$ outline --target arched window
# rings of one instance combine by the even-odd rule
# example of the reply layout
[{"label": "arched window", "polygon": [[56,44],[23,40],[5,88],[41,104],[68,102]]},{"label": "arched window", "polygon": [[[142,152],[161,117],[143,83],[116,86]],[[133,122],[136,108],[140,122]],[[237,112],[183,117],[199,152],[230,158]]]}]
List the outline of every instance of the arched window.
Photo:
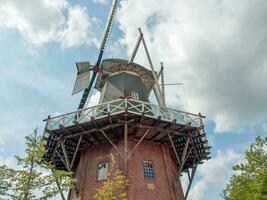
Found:
[{"label": "arched window", "polygon": [[154,172],[153,165],[151,161],[143,161],[143,166],[144,178],[147,179],[153,179],[154,177]]},{"label": "arched window", "polygon": [[105,180],[107,179],[108,173],[108,162],[101,162],[103,163],[99,163],[98,166],[97,179],[98,181]]}]

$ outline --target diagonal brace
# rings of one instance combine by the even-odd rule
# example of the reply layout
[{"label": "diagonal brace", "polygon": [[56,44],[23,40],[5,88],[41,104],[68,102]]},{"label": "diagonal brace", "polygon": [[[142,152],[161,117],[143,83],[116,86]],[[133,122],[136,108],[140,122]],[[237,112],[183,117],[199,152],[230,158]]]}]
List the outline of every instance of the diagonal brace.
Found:
[{"label": "diagonal brace", "polygon": [[150,131],[150,129],[147,129],[143,136],[139,139],[138,143],[137,143],[129,154],[128,153],[127,159],[129,159],[131,155],[137,148],[146,136]]},{"label": "diagonal brace", "polygon": [[124,157],[124,156],[118,148],[106,134],[101,128],[100,131],[103,135],[110,143],[116,150],[120,155],[123,159]]}]

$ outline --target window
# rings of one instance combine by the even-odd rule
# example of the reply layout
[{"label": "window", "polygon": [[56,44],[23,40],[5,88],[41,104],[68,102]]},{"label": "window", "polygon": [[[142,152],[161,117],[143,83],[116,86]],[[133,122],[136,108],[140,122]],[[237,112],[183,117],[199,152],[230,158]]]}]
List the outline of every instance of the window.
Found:
[{"label": "window", "polygon": [[98,181],[105,180],[107,179],[108,173],[108,162],[103,162],[99,164],[98,165],[98,170],[97,179]]},{"label": "window", "polygon": [[139,95],[138,92],[132,91],[131,90],[131,94],[132,98],[139,99]]},{"label": "window", "polygon": [[143,161],[143,162],[144,178],[147,179],[153,179],[154,177],[154,173],[153,166],[151,161]]}]

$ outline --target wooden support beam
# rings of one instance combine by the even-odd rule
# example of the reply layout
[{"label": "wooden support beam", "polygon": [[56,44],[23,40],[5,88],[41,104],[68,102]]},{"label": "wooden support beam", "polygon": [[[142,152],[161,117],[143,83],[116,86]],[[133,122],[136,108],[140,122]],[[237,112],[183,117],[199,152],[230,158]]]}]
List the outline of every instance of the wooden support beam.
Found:
[{"label": "wooden support beam", "polygon": [[70,171],[70,170],[67,164],[61,154],[56,150],[56,153],[59,157],[62,162],[65,166],[68,171]]},{"label": "wooden support beam", "polygon": [[138,123],[133,125],[139,128],[151,129],[151,130],[163,132],[172,134],[176,135],[180,135],[183,136],[186,134],[184,133],[180,133],[179,130],[175,130],[168,128],[155,127],[148,125],[142,125]]},{"label": "wooden support beam", "polygon": [[126,176],[127,174],[127,161],[128,145],[128,126],[126,122],[124,125],[124,172]]},{"label": "wooden support beam", "polygon": [[128,153],[127,159],[129,159],[131,155],[137,148],[146,136],[150,131],[150,129],[147,129],[143,136],[139,139],[138,143],[137,143],[129,154]]},{"label": "wooden support beam", "polygon": [[124,124],[123,125],[126,123],[129,124],[135,122],[135,119],[128,120],[124,120],[118,119],[118,121],[116,121],[120,124]]},{"label": "wooden support beam", "polygon": [[184,124],[186,125],[179,130],[181,132],[187,131],[190,126],[191,128],[191,122],[186,123],[188,124]]},{"label": "wooden support beam", "polygon": [[93,117],[91,117],[91,120],[95,126],[97,124],[95,118]]},{"label": "wooden support beam", "polygon": [[110,112],[108,112],[108,115],[109,123],[111,126],[111,130],[115,137],[116,134],[114,128],[112,126],[113,123],[112,118]]},{"label": "wooden support beam", "polygon": [[101,130],[106,130],[111,128],[111,127],[115,128],[123,125],[118,123],[117,124],[109,125],[105,126],[101,128],[96,128],[88,130],[86,130],[82,132],[70,135],[71,136],[67,136],[63,137],[67,139],[68,138],[70,138],[77,137],[83,135],[89,135],[94,132],[99,132]]},{"label": "wooden support beam", "polygon": [[189,156],[192,151],[193,147],[191,147],[190,150],[189,150],[185,160],[187,160]]},{"label": "wooden support beam", "polygon": [[62,139],[62,135],[61,134],[58,138],[58,139],[55,146],[54,147],[50,160],[53,160],[55,156],[57,149]]},{"label": "wooden support beam", "polygon": [[104,131],[104,130],[101,129],[99,130],[103,135],[110,143],[120,155],[123,159],[124,158],[123,154],[121,152],[118,148],[106,134]]},{"label": "wooden support beam", "polygon": [[[158,117],[154,122],[152,126],[153,127],[158,127],[159,123],[160,125],[161,120],[161,116],[158,116]],[[148,139],[152,141],[153,141],[155,137],[156,138],[161,132],[162,131],[157,131],[157,133],[153,136],[150,138]]]},{"label": "wooden support beam", "polygon": [[172,148],[174,153],[177,160],[179,164],[179,166],[181,166],[181,162],[178,154],[175,147],[171,137],[169,133],[166,134],[168,135]]},{"label": "wooden support beam", "polygon": [[71,164],[70,165],[70,169],[72,169],[74,162],[75,161],[78,150],[83,137],[84,136],[80,136],[80,137],[77,144],[74,154],[72,158]]},{"label": "wooden support beam", "polygon": [[59,126],[61,130],[63,130],[66,134],[71,135],[73,133],[71,132],[70,131],[66,129],[64,125],[60,124]]},{"label": "wooden support beam", "polygon": [[63,140],[61,143],[61,148],[62,148],[65,159],[65,162],[67,166],[68,171],[71,171],[70,164],[68,156],[64,142]]},{"label": "wooden support beam", "polygon": [[195,173],[197,169],[197,165],[198,167],[197,163],[192,169],[191,175],[190,175],[188,187],[187,187],[184,199],[186,200],[188,196],[192,183],[195,175]]},{"label": "wooden support beam", "polygon": [[129,60],[129,63],[133,63],[135,57],[141,42],[143,35],[144,34],[140,33],[137,41],[135,47],[131,56]]},{"label": "wooden support beam", "polygon": [[188,148],[190,138],[188,136],[186,142],[182,155],[181,162],[181,166],[179,168],[179,173],[180,175],[183,169],[184,163],[185,165],[186,159],[185,160],[186,156],[186,155]]},{"label": "wooden support beam", "polygon": [[157,133],[150,138],[149,139],[150,141],[154,141],[154,140],[158,135],[162,133],[161,131],[157,131],[159,132],[155,132]]},{"label": "wooden support beam", "polygon": [[[149,64],[150,65],[152,74],[155,81],[155,83],[153,87],[154,92],[159,105],[164,106],[165,106],[165,103],[164,103],[160,89],[160,87],[157,80],[157,76],[155,71],[154,68],[149,52],[145,41],[144,37],[142,37],[141,40],[143,44],[143,46],[145,50],[145,51]],[[141,30],[141,28],[139,28],[139,33],[142,34],[143,34]]]}]

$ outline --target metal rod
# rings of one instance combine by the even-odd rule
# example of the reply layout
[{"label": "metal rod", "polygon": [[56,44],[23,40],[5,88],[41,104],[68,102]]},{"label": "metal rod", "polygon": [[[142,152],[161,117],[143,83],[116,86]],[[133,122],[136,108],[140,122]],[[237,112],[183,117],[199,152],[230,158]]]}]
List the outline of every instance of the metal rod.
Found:
[{"label": "metal rod", "polygon": [[[166,83],[163,85],[168,86],[172,86],[179,85],[183,85],[183,83]],[[161,86],[162,86],[162,84],[158,84]]]},{"label": "metal rod", "polygon": [[165,88],[164,75],[164,71],[163,62],[161,62],[161,72],[162,70],[161,77],[161,88],[163,89],[161,89],[163,101],[164,101],[164,105],[166,105],[165,94]]}]

